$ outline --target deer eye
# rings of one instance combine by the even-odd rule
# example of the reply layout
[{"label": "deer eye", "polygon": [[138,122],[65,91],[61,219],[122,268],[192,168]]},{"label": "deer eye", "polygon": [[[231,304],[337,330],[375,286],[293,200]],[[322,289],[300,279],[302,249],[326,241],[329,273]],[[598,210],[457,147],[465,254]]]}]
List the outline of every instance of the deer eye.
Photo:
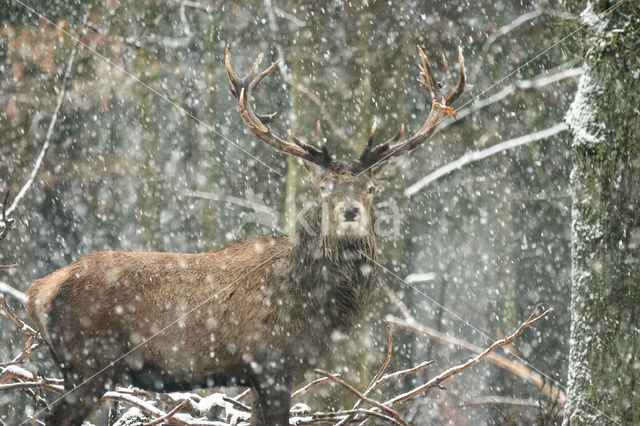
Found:
[{"label": "deer eye", "polygon": [[368,189],[368,193],[371,194],[373,194],[375,192],[376,188],[375,186],[370,186]]},{"label": "deer eye", "polygon": [[320,185],[320,191],[322,195],[327,195],[329,191],[328,187],[326,185],[322,185],[321,187]]}]

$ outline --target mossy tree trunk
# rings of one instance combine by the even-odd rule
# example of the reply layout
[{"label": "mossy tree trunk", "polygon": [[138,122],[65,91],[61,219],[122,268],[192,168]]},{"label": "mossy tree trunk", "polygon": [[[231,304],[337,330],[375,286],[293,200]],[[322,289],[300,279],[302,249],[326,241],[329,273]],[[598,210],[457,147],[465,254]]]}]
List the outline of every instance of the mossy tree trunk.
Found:
[{"label": "mossy tree trunk", "polygon": [[573,132],[573,165],[571,184],[573,188],[571,341],[568,398],[565,414],[565,425],[640,424],[640,362],[637,357],[640,346],[640,209],[640,95],[639,91],[640,63],[638,59],[640,18],[638,2],[590,1],[582,15],[585,31],[585,72],[581,79],[576,97],[566,118]]}]

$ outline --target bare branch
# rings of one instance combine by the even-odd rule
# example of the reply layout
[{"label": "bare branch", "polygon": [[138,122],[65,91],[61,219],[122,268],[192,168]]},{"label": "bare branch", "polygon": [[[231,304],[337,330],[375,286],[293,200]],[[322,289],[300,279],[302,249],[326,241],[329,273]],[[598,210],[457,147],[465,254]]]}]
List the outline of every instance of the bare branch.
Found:
[{"label": "bare branch", "polygon": [[394,418],[398,424],[408,426],[408,423],[394,410],[389,407],[382,404],[364,395],[352,386],[347,383],[343,380],[325,371],[316,368],[315,372],[323,375],[342,386],[346,389],[353,393],[361,399],[378,408],[386,412]]},{"label": "bare branch", "polygon": [[371,388],[383,375],[386,372],[391,360],[392,352],[393,326],[389,323],[387,327],[388,331],[388,343],[387,356],[382,366],[376,375],[371,381],[368,388]]},{"label": "bare branch", "polygon": [[189,399],[186,399],[183,401],[169,412],[163,416],[159,417],[152,421],[145,424],[144,426],[151,426],[158,425],[162,423],[172,419],[176,413],[177,414],[180,411],[187,405],[188,405],[190,401]]},{"label": "bare branch", "polygon": [[[8,216],[13,212],[32,184],[40,168],[46,153],[49,147],[53,132],[63,100],[66,94],[67,84],[73,65],[80,41],[80,36],[74,46],[70,55],[63,77],[57,102],[41,149],[32,169],[29,177],[14,199],[11,205],[6,211],[6,216]],[[80,32],[82,32],[89,16],[88,12],[84,18]],[[7,227],[7,223],[3,213],[3,221],[0,226]]]},{"label": "bare branch", "polygon": [[[273,10],[279,17],[289,20],[293,25],[294,25],[299,28],[305,27],[306,26],[306,22],[305,21],[300,19],[284,10],[274,5]],[[268,8],[269,12],[273,8]]]},{"label": "bare branch", "polygon": [[[306,393],[315,386],[329,382],[331,380],[327,377],[323,377],[315,380],[309,383],[303,387],[292,393],[291,398],[292,399],[296,398],[305,394]],[[340,375],[335,373],[334,377],[339,377]]]},{"label": "bare branch", "polygon": [[22,333],[30,337],[38,337],[38,332],[31,327],[24,323],[10,307],[7,303],[4,297],[0,297],[0,307],[5,314],[18,328]]},{"label": "bare branch", "polygon": [[[0,270],[9,269],[17,268],[20,265],[16,264],[11,264],[9,265],[0,265]],[[6,227],[5,230],[7,229]]]},{"label": "bare branch", "polygon": [[[3,368],[0,374],[0,390],[6,390],[32,388],[36,388],[43,387],[47,390],[60,394],[64,391],[62,379],[39,377],[34,378],[32,373],[21,367],[16,365],[10,365]],[[26,357],[25,352],[31,350],[31,348],[26,348],[18,358],[22,358]],[[7,383],[11,380],[16,380],[16,383]]]},{"label": "bare branch", "polygon": [[233,398],[236,401],[241,402],[246,400],[250,395],[250,389],[245,390],[245,391],[238,395]]},{"label": "bare branch", "polygon": [[413,367],[388,374],[383,376],[374,384],[373,389],[377,389],[380,385],[386,382],[402,377],[409,375],[414,374],[431,365],[436,362],[433,360],[429,360],[421,363]]},{"label": "bare branch", "polygon": [[149,402],[141,399],[134,395],[115,391],[109,391],[103,395],[99,402],[101,404],[106,401],[121,402],[139,409],[146,414],[157,418],[167,415],[162,411]]},{"label": "bare branch", "polygon": [[567,123],[561,122],[549,128],[497,144],[483,150],[468,152],[456,160],[445,165],[439,168],[420,179],[405,190],[404,195],[410,197],[444,176],[469,164],[486,158],[506,150],[515,148],[532,142],[549,138],[568,129]]},{"label": "bare branch", "polygon": [[426,383],[415,388],[410,391],[392,398],[384,403],[385,406],[392,406],[406,401],[434,387],[440,386],[440,383],[452,376],[470,368],[485,358],[497,349],[503,346],[511,343],[516,339],[529,327],[547,316],[553,309],[547,310],[537,316],[538,308],[537,306],[529,318],[521,324],[515,332],[509,336],[496,341],[488,348],[476,356],[463,363],[450,368],[433,378]]},{"label": "bare branch", "polygon": [[248,406],[244,404],[233,398],[228,397],[223,395],[222,399],[227,402],[234,406],[236,408],[243,411],[247,412],[251,412],[251,407]]},{"label": "bare branch", "polygon": [[[540,389],[543,394],[560,406],[564,405],[566,398],[562,390],[545,381],[544,377],[534,372],[521,362],[508,359],[496,353],[490,353],[486,359],[490,362],[516,375],[533,384]],[[395,325],[443,344],[455,346],[463,350],[477,354],[482,353],[483,349],[477,346],[458,338],[444,335],[435,330],[420,324],[400,320],[389,316],[386,320]]]},{"label": "bare branch", "polygon": [[341,410],[333,412],[316,412],[309,416],[296,416],[293,418],[294,424],[298,425],[319,424],[325,424],[330,421],[334,421],[338,420],[342,421],[348,417],[352,418],[351,422],[358,422],[372,416],[378,417],[390,423],[395,424],[398,422],[393,418],[371,409],[366,409],[358,408],[360,409],[348,410]]}]

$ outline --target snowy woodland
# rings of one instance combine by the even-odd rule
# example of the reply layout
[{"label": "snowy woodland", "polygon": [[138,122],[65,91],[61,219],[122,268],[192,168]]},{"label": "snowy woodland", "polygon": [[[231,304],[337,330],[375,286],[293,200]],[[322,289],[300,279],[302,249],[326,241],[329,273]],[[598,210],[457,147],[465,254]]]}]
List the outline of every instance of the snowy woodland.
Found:
[{"label": "snowy woodland", "polygon": [[[447,81],[445,57],[455,86],[460,45],[469,87],[437,124],[437,132],[426,142],[398,159],[399,176],[378,188],[373,199],[380,283],[371,291],[372,305],[350,333],[336,340],[330,355],[292,386],[290,424],[595,425],[640,425],[640,17],[639,1],[417,1],[243,1],[185,0],[155,1],[7,0],[0,8],[0,425],[37,425],[65,391],[62,376],[40,332],[25,310],[30,283],[97,251],[204,253],[259,235],[293,235],[302,225],[302,212],[319,197],[302,160],[257,141],[245,126],[225,70],[225,49],[229,43],[236,71],[243,76],[262,52],[261,70],[280,61],[252,95],[257,113],[278,113],[270,126],[285,140],[289,128],[308,145],[324,144],[335,158],[355,160],[366,145],[375,121],[376,144],[393,137],[404,124],[405,138],[419,131],[432,106],[426,81],[418,82],[421,46],[438,85]],[[253,397],[245,386],[215,387],[170,393],[153,392],[122,383],[106,389],[85,425],[237,425],[250,423]],[[165,331],[187,336],[194,331],[176,326]]]}]

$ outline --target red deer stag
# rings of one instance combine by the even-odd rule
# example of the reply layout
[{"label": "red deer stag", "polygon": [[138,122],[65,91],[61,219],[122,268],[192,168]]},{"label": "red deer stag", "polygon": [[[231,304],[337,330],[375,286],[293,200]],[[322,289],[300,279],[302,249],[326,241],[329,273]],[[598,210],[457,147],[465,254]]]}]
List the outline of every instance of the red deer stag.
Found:
[{"label": "red deer stag", "polygon": [[251,106],[252,94],[262,79],[275,69],[277,62],[258,74],[260,55],[246,77],[240,79],[232,69],[230,51],[227,45],[226,67],[233,96],[237,99],[242,120],[255,137],[278,150],[303,159],[310,167],[320,200],[306,215],[308,225],[292,236],[266,236],[239,242],[214,252],[201,254],[110,252],[93,253],[33,283],[28,291],[28,315],[38,326],[64,376],[65,397],[55,404],[45,420],[48,425],[79,425],[106,390],[117,383],[128,382],[145,389],[164,392],[216,386],[239,385],[251,387],[253,400],[251,424],[289,425],[291,385],[329,353],[335,331],[346,333],[359,321],[369,306],[377,278],[376,242],[373,230],[372,200],[387,159],[412,150],[429,139],[445,115],[456,113],[450,106],[467,87],[461,50],[457,85],[444,98],[421,49],[421,85],[430,92],[432,107],[425,122],[416,134],[400,142],[404,128],[391,140],[374,146],[375,123],[359,160],[346,162],[333,159],[324,145],[315,148],[290,133],[289,141],[275,135],[268,124],[276,114],[258,115]]}]

